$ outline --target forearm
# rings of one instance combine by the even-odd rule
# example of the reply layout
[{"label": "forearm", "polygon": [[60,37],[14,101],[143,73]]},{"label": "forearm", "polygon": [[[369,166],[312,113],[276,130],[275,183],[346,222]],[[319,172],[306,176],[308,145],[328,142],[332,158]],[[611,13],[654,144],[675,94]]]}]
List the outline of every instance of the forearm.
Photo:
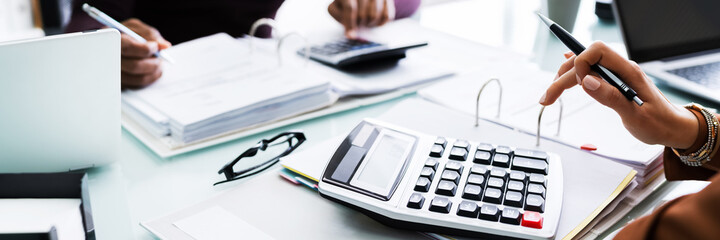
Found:
[{"label": "forearm", "polygon": [[716,207],[720,199],[720,174],[710,179],[711,184],[700,192],[676,199],[662,206],[649,215],[638,219],[630,223],[620,232],[616,235],[615,239],[717,239],[720,234],[720,208]]}]

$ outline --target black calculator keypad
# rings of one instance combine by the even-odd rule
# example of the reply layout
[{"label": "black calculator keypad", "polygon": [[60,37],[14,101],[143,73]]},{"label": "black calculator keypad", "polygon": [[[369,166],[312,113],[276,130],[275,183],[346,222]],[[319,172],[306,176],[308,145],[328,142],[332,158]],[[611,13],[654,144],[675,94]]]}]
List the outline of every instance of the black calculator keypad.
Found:
[{"label": "black calculator keypad", "polygon": [[489,152],[485,151],[481,151],[477,150],[474,156],[474,162],[477,163],[481,164],[490,165],[491,163],[492,154]]},{"label": "black calculator keypad", "polygon": [[425,177],[420,177],[416,183],[415,187],[414,188],[415,191],[424,192],[430,191],[429,190],[431,184],[431,180]]},{"label": "black calculator keypad", "polygon": [[544,198],[539,195],[533,194],[528,194],[527,198],[526,199],[525,209],[530,211],[534,211],[542,213],[544,212],[545,201]]},{"label": "black calculator keypad", "polygon": [[484,186],[485,178],[483,175],[475,174],[470,174],[468,177],[467,184],[472,185]]},{"label": "black calculator keypad", "polygon": [[453,147],[451,150],[450,154],[449,159],[461,161],[465,161],[467,159],[468,151],[467,149],[458,147]]},{"label": "black calculator keypad", "polygon": [[493,177],[489,177],[491,178],[488,178],[487,185],[488,187],[492,187],[500,189],[504,189],[505,182],[504,181],[502,178]]},{"label": "black calculator keypad", "polygon": [[483,199],[484,202],[500,204],[502,201],[502,190],[495,188],[490,187],[486,188],[485,193]]},{"label": "black calculator keypad", "polygon": [[432,157],[442,157],[442,155],[444,151],[444,147],[441,145],[435,144],[431,149],[430,154],[428,154]]},{"label": "black calculator keypad", "polygon": [[444,170],[441,177],[442,180],[451,181],[456,184],[458,184],[460,179],[460,175],[457,171],[449,170]]},{"label": "black calculator keypad", "polygon": [[422,208],[425,199],[421,194],[417,193],[413,193],[410,197],[410,198],[407,205],[409,208],[418,209]]},{"label": "black calculator keypad", "polygon": [[422,168],[420,176],[425,177],[427,177],[429,179],[433,179],[435,172],[433,168],[429,167],[423,167],[423,170]]},{"label": "black calculator keypad", "polygon": [[503,167],[509,167],[510,165],[510,156],[505,154],[498,154],[496,153],[493,159],[492,165],[494,166]]},{"label": "black calculator keypad", "polygon": [[505,195],[504,205],[516,207],[522,207],[523,203],[523,195],[521,192],[513,191],[508,191]]},{"label": "black calculator keypad", "polygon": [[457,215],[467,217],[473,218],[477,218],[478,215],[480,211],[480,209],[477,204],[477,203],[470,201],[462,201],[458,206],[458,208]]},{"label": "black calculator keypad", "polygon": [[437,168],[439,164],[438,158],[428,158],[425,163],[425,166],[428,167],[432,168],[433,170],[437,170]]},{"label": "black calculator keypad", "polygon": [[481,208],[480,209],[479,218],[482,219],[490,221],[498,221],[500,215],[500,211],[497,206],[489,204],[483,204]]},{"label": "black calculator keypad", "polygon": [[473,200],[481,200],[482,196],[482,186],[481,186],[469,184],[465,186],[464,192],[462,196],[463,198]]},{"label": "black calculator keypad", "polygon": [[535,194],[545,198],[545,187],[542,187],[544,186],[538,184],[530,183],[528,186],[528,193],[531,194]]},{"label": "black calculator keypad", "polygon": [[517,225],[521,224],[522,212],[518,209],[505,207],[503,210],[500,218],[500,222],[508,224]]},{"label": "black calculator keypad", "polygon": [[451,208],[452,204],[448,198],[444,197],[436,197],[432,199],[429,209],[430,211],[442,213],[449,213]]},{"label": "black calculator keypad", "polygon": [[312,47],[310,50],[312,53],[324,55],[334,55],[354,50],[358,50],[373,47],[380,46],[380,43],[371,42],[366,40],[358,39],[344,39],[334,42],[328,43],[318,47]]},{"label": "black calculator keypad", "polygon": [[510,190],[520,192],[524,192],[525,186],[523,182],[515,180],[509,180],[507,186],[507,190]]},{"label": "black calculator keypad", "polygon": [[454,161],[450,161],[445,165],[445,169],[448,170],[453,170],[459,173],[461,173],[464,167],[462,163]]},{"label": "black calculator keypad", "polygon": [[532,173],[538,173],[542,174],[547,175],[548,171],[548,163],[543,160],[536,159],[523,157],[516,157],[513,159],[512,168],[514,170],[518,170],[527,172]]},{"label": "black calculator keypad", "polygon": [[450,196],[454,196],[456,192],[457,188],[457,187],[456,183],[451,181],[445,180],[441,180],[438,185],[437,189],[435,193],[441,195]]},{"label": "black calculator keypad", "polygon": [[[545,208],[548,166],[548,154],[540,151],[523,149],[515,149],[505,146],[495,146],[484,143],[474,144],[464,140],[455,140],[437,137],[431,148],[430,153],[420,171],[420,175],[406,206],[413,209],[424,209],[423,204],[426,198],[432,199],[427,210],[439,213],[453,213],[459,216],[522,226],[524,213],[543,213]],[[437,173],[439,180],[435,180],[437,185],[433,183]],[[472,158],[472,162],[466,161],[468,157]],[[444,154],[447,149],[449,153]]]}]

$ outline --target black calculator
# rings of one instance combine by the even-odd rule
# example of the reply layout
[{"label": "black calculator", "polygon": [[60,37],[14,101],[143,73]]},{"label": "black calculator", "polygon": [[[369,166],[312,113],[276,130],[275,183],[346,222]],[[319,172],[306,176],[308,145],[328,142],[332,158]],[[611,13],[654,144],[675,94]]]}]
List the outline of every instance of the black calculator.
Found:
[{"label": "black calculator", "polygon": [[322,196],[357,210],[386,225],[412,230],[491,239],[549,239],[555,236],[560,216],[563,196],[563,175],[559,155],[535,149],[524,149],[426,134],[370,119],[366,119],[353,129],[340,145],[326,166],[318,186],[319,192]]},{"label": "black calculator", "polygon": [[[418,47],[427,46],[426,42],[409,43],[397,45],[384,44],[362,39],[341,39],[320,45],[312,46],[309,50],[309,58],[327,65],[339,68],[380,60],[397,60],[405,57],[406,50]],[[301,49],[297,51],[301,56],[305,56],[305,50]]]}]

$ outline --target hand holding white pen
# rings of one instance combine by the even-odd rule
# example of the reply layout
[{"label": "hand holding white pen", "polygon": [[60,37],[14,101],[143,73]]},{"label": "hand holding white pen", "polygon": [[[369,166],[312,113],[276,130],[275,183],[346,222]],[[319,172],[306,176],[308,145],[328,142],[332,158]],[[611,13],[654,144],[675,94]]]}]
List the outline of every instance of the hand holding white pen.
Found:
[{"label": "hand holding white pen", "polygon": [[83,10],[96,20],[105,25],[116,29],[123,33],[121,36],[122,74],[122,82],[123,88],[129,87],[134,88],[147,86],[162,76],[161,58],[170,63],[175,62],[160,50],[169,48],[171,44],[161,36],[159,32],[154,28],[137,19],[132,18],[124,21],[122,24],[109,17],[108,15],[87,4],[83,4]]}]

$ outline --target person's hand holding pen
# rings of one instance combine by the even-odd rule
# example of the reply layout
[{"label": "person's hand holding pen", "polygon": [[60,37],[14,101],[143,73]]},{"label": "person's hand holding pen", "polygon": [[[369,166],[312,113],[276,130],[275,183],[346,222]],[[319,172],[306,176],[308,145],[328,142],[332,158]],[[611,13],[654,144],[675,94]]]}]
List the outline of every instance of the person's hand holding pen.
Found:
[{"label": "person's hand holding pen", "polygon": [[356,38],[358,28],[365,27],[373,27],[380,26],[394,19],[395,10],[394,7],[394,0],[335,0],[328,6],[328,11],[332,17],[344,26],[346,38]]},{"label": "person's hand holding pen", "polygon": [[154,56],[156,52],[170,47],[171,43],[164,39],[156,29],[148,25],[137,19],[132,18],[122,22],[122,24],[147,40],[147,43],[142,43],[126,34],[121,34],[121,80],[123,88],[140,88],[150,85],[162,76],[162,59]]},{"label": "person's hand holding pen", "polygon": [[[581,85],[585,92],[600,103],[614,110],[619,114],[626,129],[636,138],[648,144],[659,144],[679,149],[687,149],[694,143],[699,131],[699,123],[694,114],[687,109],[671,104],[635,62],[625,59],[601,42],[596,42],[576,57],[571,51],[565,54],[567,61],[561,65],[555,80],[538,102],[543,105],[553,104],[565,90],[577,85]],[[614,87],[591,72],[590,66],[594,64],[599,64],[616,73],[632,88],[636,91],[639,97],[645,101],[642,107],[627,99]],[[585,127],[593,127],[591,122]]]}]

